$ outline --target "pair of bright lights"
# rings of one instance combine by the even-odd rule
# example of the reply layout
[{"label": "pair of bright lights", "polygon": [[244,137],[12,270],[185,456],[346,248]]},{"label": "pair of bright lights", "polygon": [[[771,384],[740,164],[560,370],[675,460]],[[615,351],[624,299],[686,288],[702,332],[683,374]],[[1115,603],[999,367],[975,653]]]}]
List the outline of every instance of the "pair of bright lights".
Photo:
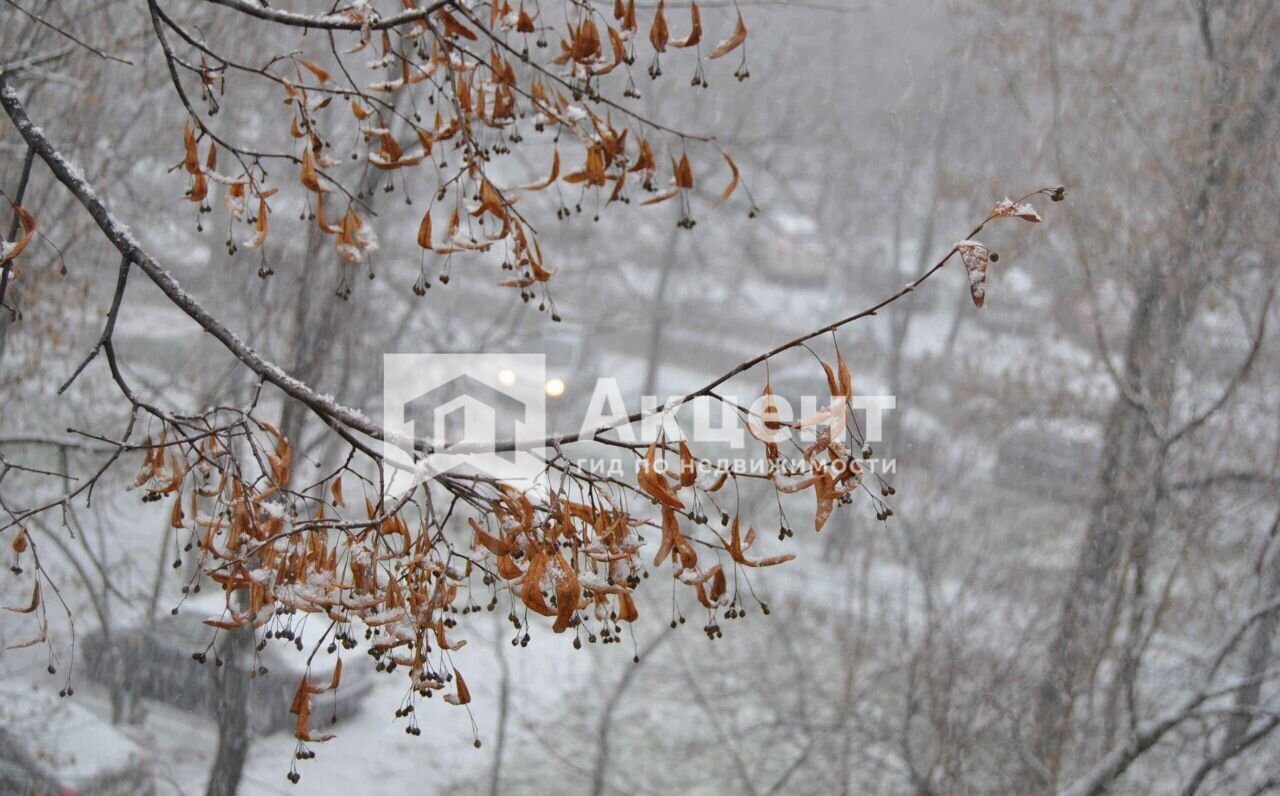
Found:
[{"label": "pair of bright lights", "polygon": [[[546,381],[544,388],[547,395],[551,397],[556,397],[560,396],[565,392],[566,386],[565,382],[559,378],[553,378]],[[516,380],[516,373],[511,369],[501,369],[498,374],[498,382],[504,386],[509,387],[515,384]]]}]

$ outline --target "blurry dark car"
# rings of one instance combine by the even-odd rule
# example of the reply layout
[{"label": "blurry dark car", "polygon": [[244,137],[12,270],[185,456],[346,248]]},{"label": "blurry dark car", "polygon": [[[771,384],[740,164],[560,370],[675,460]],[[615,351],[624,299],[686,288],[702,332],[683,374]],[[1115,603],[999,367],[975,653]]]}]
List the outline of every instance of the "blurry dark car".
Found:
[{"label": "blurry dark car", "polygon": [[21,747],[11,733],[0,728],[0,794],[48,794],[52,796],[70,796],[75,793],[74,789],[64,786],[52,775],[45,771],[34,758]]},{"label": "blurry dark car", "polygon": [[56,698],[52,694],[36,692],[0,691],[3,705],[0,709],[0,794],[7,796],[154,796],[157,788],[145,751],[109,724],[70,700]]},{"label": "blurry dark car", "polygon": [[[131,700],[146,699],[213,717],[219,702],[219,676],[225,672],[237,672],[247,678],[250,729],[259,735],[292,728],[296,718],[288,712],[305,667],[309,650],[298,652],[279,641],[270,642],[254,659],[248,656],[231,668],[230,662],[216,668],[212,650],[203,664],[193,659],[193,654],[205,651],[214,635],[214,629],[202,623],[206,613],[185,611],[177,615],[159,618],[151,628],[114,629],[108,641],[99,631],[87,636],[82,647],[86,676],[108,689],[117,689]],[[371,673],[363,666],[344,666],[339,689],[316,700],[317,715],[336,716],[339,723],[356,713],[373,685]],[[313,659],[310,678],[326,684],[331,678],[334,658],[322,652]],[[267,670],[250,678],[247,672],[261,665]]]}]

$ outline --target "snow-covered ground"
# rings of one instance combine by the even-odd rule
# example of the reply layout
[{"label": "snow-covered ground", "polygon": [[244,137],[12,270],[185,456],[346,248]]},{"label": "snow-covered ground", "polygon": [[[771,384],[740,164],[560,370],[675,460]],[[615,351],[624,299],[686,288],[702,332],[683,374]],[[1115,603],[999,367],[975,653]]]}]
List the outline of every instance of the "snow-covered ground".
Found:
[{"label": "snow-covered ground", "polygon": [[[520,696],[516,709],[525,716],[546,716],[574,682],[586,677],[591,667],[590,651],[574,652],[567,638],[539,632],[528,647],[514,650],[497,622],[479,621],[469,629],[469,644],[452,656],[471,687],[474,701],[466,708],[448,705],[439,699],[421,700],[417,711],[422,734],[414,737],[403,732],[405,721],[393,716],[404,696],[406,680],[399,674],[380,674],[357,715],[343,721],[335,739],[313,746],[317,758],[297,764],[303,780],[296,787],[286,780],[296,743],[286,730],[253,740],[241,793],[247,796],[279,794],[333,796],[367,792],[372,781],[384,795],[435,793],[449,785],[477,777],[492,764],[501,679],[500,655]],[[49,767],[72,778],[133,754],[144,757],[155,773],[159,793],[201,794],[216,752],[217,730],[215,720],[148,700],[142,724],[109,726],[111,712],[108,692],[82,677],[76,678],[74,696],[58,699],[61,678],[49,676],[32,655],[21,664],[13,654],[0,658],[0,676],[4,683],[6,727],[20,732],[36,713],[51,726],[31,738],[47,748]],[[353,656],[345,665],[372,667],[371,659]],[[512,746],[520,744],[520,724],[511,723]],[[622,655],[622,650],[592,648],[593,653]],[[472,718],[482,747],[473,746]],[[40,708],[15,713],[21,704]],[[24,701],[10,701],[12,693],[22,694]]]}]

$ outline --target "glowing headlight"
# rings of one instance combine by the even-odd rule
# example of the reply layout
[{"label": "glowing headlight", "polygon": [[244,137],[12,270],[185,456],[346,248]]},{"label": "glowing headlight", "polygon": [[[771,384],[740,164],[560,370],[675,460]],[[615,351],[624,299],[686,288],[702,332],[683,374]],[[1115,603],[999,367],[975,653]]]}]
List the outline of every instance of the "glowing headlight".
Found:
[{"label": "glowing headlight", "polygon": [[508,368],[503,368],[497,375],[499,383],[508,387],[512,386],[516,381],[516,375],[514,371]]},{"label": "glowing headlight", "polygon": [[546,381],[545,386],[545,391],[548,396],[553,397],[561,396],[565,392],[566,386],[564,381],[559,378],[553,378]]}]

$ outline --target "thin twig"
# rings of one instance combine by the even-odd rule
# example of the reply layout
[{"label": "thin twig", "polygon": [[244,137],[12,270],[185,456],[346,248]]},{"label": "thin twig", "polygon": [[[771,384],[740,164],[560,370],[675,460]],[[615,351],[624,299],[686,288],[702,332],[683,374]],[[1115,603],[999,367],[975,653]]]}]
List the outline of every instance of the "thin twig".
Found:
[{"label": "thin twig", "polygon": [[42,17],[21,7],[13,0],[4,0],[8,4],[36,22],[45,26],[103,59],[117,62],[126,65],[133,66],[132,62],[126,59],[109,54],[98,48],[82,40],[63,28],[50,22]]},{"label": "thin twig", "polygon": [[110,343],[124,294],[131,263],[127,256],[122,256],[115,290],[104,328],[99,338],[91,350],[76,368],[69,378],[58,388],[57,394],[61,395],[66,391],[85,368],[97,355],[104,345]]}]

